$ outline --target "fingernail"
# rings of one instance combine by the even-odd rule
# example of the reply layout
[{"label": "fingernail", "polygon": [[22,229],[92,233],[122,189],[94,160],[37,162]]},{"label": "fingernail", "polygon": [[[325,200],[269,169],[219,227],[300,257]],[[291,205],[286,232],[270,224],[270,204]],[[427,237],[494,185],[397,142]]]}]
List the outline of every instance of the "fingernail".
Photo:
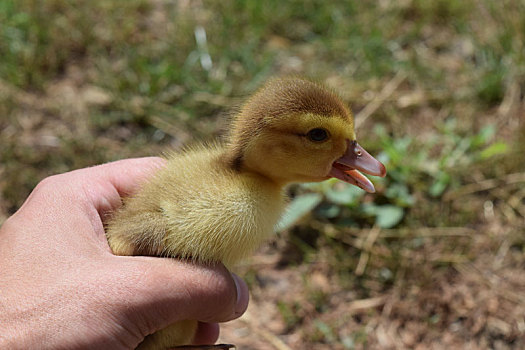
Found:
[{"label": "fingernail", "polygon": [[232,276],[236,287],[237,296],[235,308],[235,315],[238,317],[245,312],[248,305],[249,299],[249,295],[248,288],[246,284],[240,277],[233,273],[232,272]]}]

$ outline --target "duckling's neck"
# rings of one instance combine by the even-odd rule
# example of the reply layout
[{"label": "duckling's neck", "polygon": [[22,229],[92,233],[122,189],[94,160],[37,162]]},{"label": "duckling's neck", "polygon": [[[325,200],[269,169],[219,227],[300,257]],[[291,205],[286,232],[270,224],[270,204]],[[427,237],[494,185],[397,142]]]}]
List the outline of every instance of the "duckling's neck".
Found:
[{"label": "duckling's neck", "polygon": [[260,157],[259,162],[249,162],[242,151],[234,146],[226,147],[225,151],[219,160],[228,168],[238,173],[250,174],[260,179],[260,181],[273,185],[277,190],[281,190],[290,182],[285,179],[275,175],[274,172],[266,172],[264,169],[264,158]]}]

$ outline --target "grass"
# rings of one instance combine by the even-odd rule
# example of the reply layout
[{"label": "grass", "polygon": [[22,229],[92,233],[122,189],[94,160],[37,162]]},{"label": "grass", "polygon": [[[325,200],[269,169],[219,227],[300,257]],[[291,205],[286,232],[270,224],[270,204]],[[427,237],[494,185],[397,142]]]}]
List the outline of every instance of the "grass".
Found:
[{"label": "grass", "polygon": [[[525,306],[518,296],[525,286],[523,270],[525,203],[524,181],[525,1],[468,0],[352,2],[342,1],[226,1],[174,2],[158,0],[108,1],[0,1],[0,223],[18,208],[34,186],[47,175],[121,158],[148,155],[221,134],[227,113],[271,76],[291,74],[308,76],[332,86],[353,106],[359,125],[359,142],[387,164],[388,177],[374,180],[379,192],[372,196],[334,182],[291,188],[296,209],[294,222],[243,270],[248,271],[255,309],[274,317],[259,327],[270,330],[261,339],[230,338],[244,348],[263,349],[269,332],[293,348],[335,349],[434,346],[523,348]],[[272,285],[286,278],[296,282],[288,288],[289,293],[272,293]],[[354,300],[376,300],[370,306],[347,310]],[[276,257],[273,264],[265,264],[269,257]],[[252,317],[247,327],[256,327]]]}]

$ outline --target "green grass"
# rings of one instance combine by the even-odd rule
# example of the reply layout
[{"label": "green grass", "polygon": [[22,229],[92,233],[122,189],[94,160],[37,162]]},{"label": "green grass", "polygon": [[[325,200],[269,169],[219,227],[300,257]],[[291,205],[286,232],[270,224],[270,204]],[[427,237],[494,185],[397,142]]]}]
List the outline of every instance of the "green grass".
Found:
[{"label": "green grass", "polygon": [[[326,83],[338,90],[358,115],[366,107],[379,102],[374,112],[357,131],[360,143],[387,164],[387,178],[374,180],[379,192],[373,196],[334,182],[292,188],[297,224],[282,234],[275,245],[284,250],[280,264],[303,274],[304,288],[296,300],[276,301],[288,334],[298,332],[306,347],[333,343],[349,349],[377,345],[377,340],[366,324],[380,318],[388,326],[416,319],[433,330],[419,333],[422,344],[431,345],[433,332],[446,332],[450,323],[476,319],[474,314],[439,313],[424,306],[434,289],[465,282],[476,301],[484,284],[461,276],[463,264],[470,263],[503,276],[523,265],[525,204],[523,185],[508,174],[524,174],[525,2],[488,0],[390,1],[224,1],[172,2],[156,0],[98,0],[64,1],[5,0],[0,2],[0,222],[15,211],[40,179],[51,174],[126,157],[149,155],[220,134],[227,124],[224,117],[271,75],[303,75]],[[333,284],[361,298],[388,295],[390,315],[376,307],[345,319],[351,330],[330,318],[336,308],[329,294],[309,288],[308,275],[322,265]],[[465,327],[459,334],[488,345],[495,339],[487,328],[476,333]],[[520,332],[499,335],[509,346],[518,345]],[[381,91],[399,76],[404,77],[395,89],[382,98]],[[512,314],[506,320],[517,330],[519,317]],[[250,273],[252,287],[258,286],[257,271]],[[498,268],[490,262],[498,256],[505,262]],[[498,299],[506,307],[519,311],[520,303],[509,305]],[[375,240],[368,238],[375,228],[380,230]],[[304,299],[311,301],[311,310],[303,304]],[[420,311],[420,317],[409,312],[411,308]],[[360,263],[364,270],[355,274]],[[491,311],[494,318],[504,317]]]}]

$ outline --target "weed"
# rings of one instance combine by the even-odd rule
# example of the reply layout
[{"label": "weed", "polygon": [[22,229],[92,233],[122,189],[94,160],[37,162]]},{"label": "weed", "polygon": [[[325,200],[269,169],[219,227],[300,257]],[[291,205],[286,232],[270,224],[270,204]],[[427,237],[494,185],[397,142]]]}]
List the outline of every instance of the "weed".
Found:
[{"label": "weed", "polygon": [[[289,329],[301,341],[297,348],[315,348],[319,344],[348,348],[379,347],[378,334],[384,334],[382,347],[416,347],[407,340],[415,339],[431,349],[434,339],[452,339],[451,344],[435,346],[461,347],[470,338],[474,347],[494,341],[488,329],[510,330],[497,338],[509,346],[521,346],[523,305],[513,299],[512,290],[522,290],[524,193],[523,188],[523,92],[525,88],[525,5],[523,1],[468,0],[410,1],[213,1],[94,0],[66,1],[0,0],[0,221],[15,211],[42,177],[120,158],[155,154],[219,134],[226,114],[272,75],[305,75],[334,87],[352,107],[359,122],[364,108],[375,104],[374,113],[358,129],[359,141],[388,167],[385,179],[372,178],[378,192],[372,195],[334,180],[291,188],[293,200],[281,227],[280,245],[284,263],[308,277],[308,270],[322,266],[343,300],[339,305],[331,302],[332,295],[302,291],[314,301],[309,319],[297,319],[304,310],[304,304],[278,304],[279,312]],[[369,309],[344,319],[348,325],[328,319],[331,312],[340,312],[349,299],[348,293],[357,298],[385,297],[384,310]],[[428,300],[454,305],[445,312],[425,309]],[[405,77],[387,97],[380,91],[400,74]],[[467,306],[474,302],[489,317],[479,318]],[[257,271],[251,269],[247,277],[252,286],[258,285]],[[476,319],[488,322],[450,331]],[[493,299],[500,307],[484,308]],[[391,334],[402,337],[389,343]],[[420,331],[413,324],[425,325]]]}]

